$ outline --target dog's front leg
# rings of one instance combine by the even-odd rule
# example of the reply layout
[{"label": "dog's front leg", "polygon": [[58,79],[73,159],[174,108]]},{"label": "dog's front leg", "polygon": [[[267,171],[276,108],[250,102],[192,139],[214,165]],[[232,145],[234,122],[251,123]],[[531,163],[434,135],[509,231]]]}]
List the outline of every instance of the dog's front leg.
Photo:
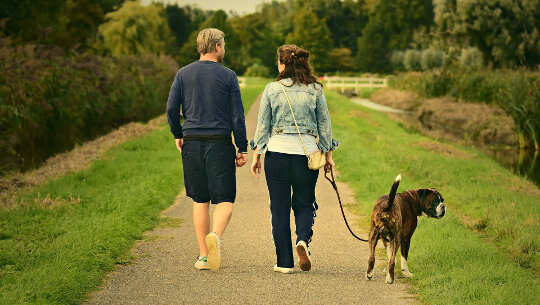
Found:
[{"label": "dog's front leg", "polygon": [[378,231],[377,231],[373,225],[372,225],[369,236],[369,246],[370,254],[368,260],[368,264],[366,274],[366,280],[370,280],[373,276],[373,271],[375,260],[375,249],[378,241],[379,235]]},{"label": "dog's front leg", "polygon": [[386,277],[386,283],[391,285],[394,281],[394,275],[395,259],[398,247],[398,243],[399,243],[398,239],[396,238],[389,243],[390,253],[391,255],[388,264],[388,268],[387,266],[388,271]]}]

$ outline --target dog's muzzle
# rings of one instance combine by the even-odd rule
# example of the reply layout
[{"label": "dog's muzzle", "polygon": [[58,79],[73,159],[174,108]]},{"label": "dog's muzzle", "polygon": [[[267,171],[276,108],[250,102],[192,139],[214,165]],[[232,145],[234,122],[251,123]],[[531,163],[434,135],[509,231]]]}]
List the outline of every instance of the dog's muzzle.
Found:
[{"label": "dog's muzzle", "polygon": [[437,218],[441,218],[445,215],[446,211],[445,205],[442,203],[441,203],[437,206],[436,211],[436,216]]}]

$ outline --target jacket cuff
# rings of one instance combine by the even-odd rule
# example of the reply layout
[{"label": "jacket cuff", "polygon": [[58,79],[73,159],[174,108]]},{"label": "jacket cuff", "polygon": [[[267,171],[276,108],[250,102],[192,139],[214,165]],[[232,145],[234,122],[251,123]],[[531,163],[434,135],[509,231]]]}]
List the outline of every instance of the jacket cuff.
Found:
[{"label": "jacket cuff", "polygon": [[338,147],[340,143],[339,141],[333,138],[332,138],[330,147],[323,146],[320,140],[317,144],[317,145],[320,150],[325,153],[329,151],[332,151],[337,150]]},{"label": "jacket cuff", "polygon": [[267,145],[266,144],[257,146],[253,139],[249,143],[250,148],[253,150],[258,149],[258,154],[263,154],[265,153],[267,149]]}]

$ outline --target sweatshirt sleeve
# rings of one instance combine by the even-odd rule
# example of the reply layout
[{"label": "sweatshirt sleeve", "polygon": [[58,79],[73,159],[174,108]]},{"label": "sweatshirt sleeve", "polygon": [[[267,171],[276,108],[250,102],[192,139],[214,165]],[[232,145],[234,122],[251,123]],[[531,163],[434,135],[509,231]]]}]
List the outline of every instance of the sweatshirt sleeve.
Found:
[{"label": "sweatshirt sleeve", "polygon": [[167,103],[167,117],[171,132],[176,140],[184,137],[183,136],[182,127],[180,121],[180,110],[183,103],[183,94],[182,90],[181,79],[178,71],[171,86],[170,90]]},{"label": "sweatshirt sleeve", "polygon": [[243,153],[247,153],[247,141],[245,120],[243,104],[242,103],[241,93],[237,77],[234,72],[232,75],[231,93],[230,94],[231,98],[232,126],[235,143],[239,151]]}]

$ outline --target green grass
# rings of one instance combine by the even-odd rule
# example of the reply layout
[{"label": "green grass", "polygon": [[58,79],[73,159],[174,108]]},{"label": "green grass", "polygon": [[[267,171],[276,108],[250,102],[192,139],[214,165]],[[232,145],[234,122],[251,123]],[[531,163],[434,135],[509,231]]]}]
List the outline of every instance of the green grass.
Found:
[{"label": "green grass", "polygon": [[242,96],[243,103],[246,115],[252,104],[256,101],[256,99],[262,92],[267,84],[273,80],[268,78],[250,77],[246,77],[246,88],[241,88]]},{"label": "green grass", "polygon": [[[348,183],[355,192],[358,205],[353,210],[365,215],[370,213],[373,202],[380,196],[388,192],[395,176],[400,173],[403,177],[400,190],[436,187],[443,195],[448,206],[448,215],[439,221],[422,217],[412,241],[409,266],[415,276],[412,280],[414,290],[422,301],[429,304],[532,304],[537,302],[540,294],[540,282],[538,278],[538,253],[540,249],[539,233],[540,198],[531,183],[515,176],[495,162],[471,149],[444,144],[464,154],[452,156],[443,155],[419,146],[419,142],[436,142],[405,128],[388,118],[386,114],[377,113],[352,103],[346,98],[334,92],[326,91],[335,135],[342,142],[341,146],[334,156],[341,175],[340,179]],[[481,225],[482,232],[476,232],[465,226],[458,215],[466,215]],[[531,194],[527,194],[526,188],[533,188]]]},{"label": "green grass", "polygon": [[[110,150],[99,160],[94,161],[89,169],[73,173],[34,188],[19,196],[27,205],[11,210],[0,210],[0,304],[77,304],[84,300],[87,294],[100,285],[106,273],[112,270],[116,264],[125,264],[131,261],[129,250],[136,240],[143,239],[143,232],[158,226],[176,227],[181,225],[182,219],[160,218],[160,212],[173,203],[176,196],[183,188],[181,159],[168,128],[165,124],[162,129],[150,133],[140,138],[128,141]],[[242,89],[243,101],[247,111],[264,86],[264,79],[248,79],[248,86]]]}]

